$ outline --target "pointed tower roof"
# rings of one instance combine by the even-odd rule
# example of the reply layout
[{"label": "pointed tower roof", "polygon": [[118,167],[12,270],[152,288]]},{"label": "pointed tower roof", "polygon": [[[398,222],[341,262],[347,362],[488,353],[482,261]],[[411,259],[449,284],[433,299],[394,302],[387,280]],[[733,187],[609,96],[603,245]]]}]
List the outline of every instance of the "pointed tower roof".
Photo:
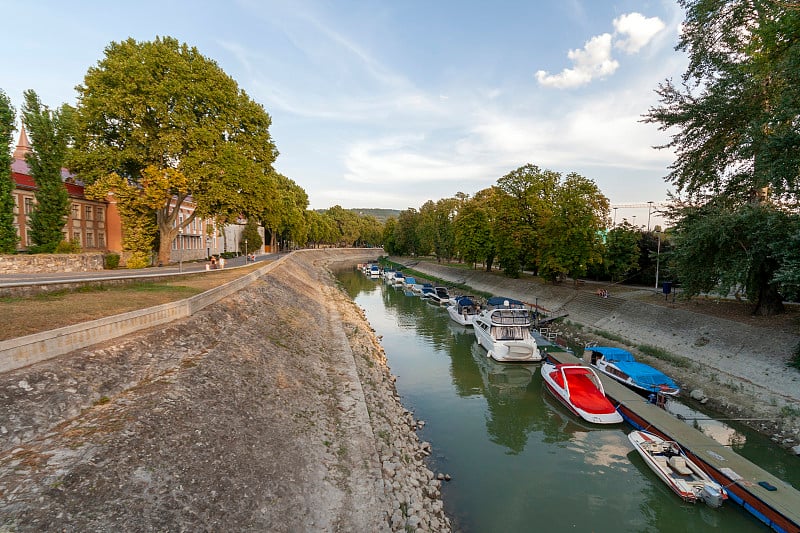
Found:
[{"label": "pointed tower roof", "polygon": [[19,140],[13,154],[13,158],[16,159],[25,160],[25,155],[31,151],[30,143],[29,143],[25,129],[24,124],[21,125]]}]

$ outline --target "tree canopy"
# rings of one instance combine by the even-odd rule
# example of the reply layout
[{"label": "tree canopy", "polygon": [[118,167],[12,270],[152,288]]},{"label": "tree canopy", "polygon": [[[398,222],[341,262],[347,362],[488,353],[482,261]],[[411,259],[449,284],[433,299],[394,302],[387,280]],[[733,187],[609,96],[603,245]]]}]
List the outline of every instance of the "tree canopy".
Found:
[{"label": "tree canopy", "polygon": [[674,257],[675,270],[689,295],[708,290],[744,292],[755,305],[755,313],[771,314],[782,311],[782,290],[790,289],[791,272],[785,267],[793,260],[785,243],[793,237],[790,228],[797,225],[798,183],[800,176],[800,19],[800,9],[790,3],[773,0],[679,0],[687,14],[678,48],[689,55],[689,65],[679,86],[667,79],[657,90],[661,104],[650,109],[643,119],[673,133],[668,146],[678,154],[666,179],[684,196],[671,215],[677,221]]},{"label": "tree canopy", "polygon": [[42,104],[37,94],[32,89],[24,92],[24,100],[22,115],[33,149],[25,155],[29,171],[36,184],[36,204],[28,219],[29,235],[34,245],[33,251],[54,253],[59,243],[64,240],[63,229],[69,214],[70,203],[68,193],[62,178],[62,172],[72,140],[74,131],[74,111],[69,105],[63,105],[60,109],[52,110]]},{"label": "tree canopy", "polygon": [[0,253],[13,253],[18,242],[18,238],[14,224],[14,199],[12,195],[15,186],[11,176],[11,155],[10,148],[13,138],[15,111],[7,95],[0,89],[0,143],[2,143],[2,150],[0,150]]},{"label": "tree canopy", "polygon": [[[255,193],[276,184],[270,177],[277,152],[268,130],[272,120],[262,106],[252,101],[216,63],[200,54],[197,49],[168,36],[149,42],[138,42],[132,39],[112,43],[106,48],[104,58],[88,71],[79,91],[77,149],[69,165],[88,183],[95,184],[94,193],[99,196],[112,188],[117,176],[139,190],[147,205],[155,212],[160,244],[159,260],[168,262],[171,244],[181,228],[188,226],[195,217],[234,213],[246,215],[260,212],[262,206],[252,204],[255,199],[265,197]],[[178,213],[188,198],[197,206],[191,216],[181,219]]]}]

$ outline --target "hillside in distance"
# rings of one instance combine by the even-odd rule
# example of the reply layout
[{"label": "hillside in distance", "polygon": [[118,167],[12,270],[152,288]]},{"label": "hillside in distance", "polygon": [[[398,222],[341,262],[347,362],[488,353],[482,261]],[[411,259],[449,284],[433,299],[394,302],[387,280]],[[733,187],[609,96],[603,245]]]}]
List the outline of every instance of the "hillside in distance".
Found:
[{"label": "hillside in distance", "polygon": [[[385,223],[387,219],[391,217],[398,218],[401,211],[393,209],[373,208],[352,208],[348,210],[353,212],[360,216],[373,216],[381,223]],[[318,212],[324,212],[328,209],[317,209]]]}]

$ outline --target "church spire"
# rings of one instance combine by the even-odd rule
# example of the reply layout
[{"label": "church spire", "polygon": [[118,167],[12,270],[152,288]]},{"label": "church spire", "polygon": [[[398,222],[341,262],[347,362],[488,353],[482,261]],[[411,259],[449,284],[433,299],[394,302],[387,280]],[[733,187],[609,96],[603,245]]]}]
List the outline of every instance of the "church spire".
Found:
[{"label": "church spire", "polygon": [[25,129],[24,124],[21,125],[19,140],[13,154],[13,158],[16,159],[25,160],[25,155],[31,151],[30,143],[29,143]]}]

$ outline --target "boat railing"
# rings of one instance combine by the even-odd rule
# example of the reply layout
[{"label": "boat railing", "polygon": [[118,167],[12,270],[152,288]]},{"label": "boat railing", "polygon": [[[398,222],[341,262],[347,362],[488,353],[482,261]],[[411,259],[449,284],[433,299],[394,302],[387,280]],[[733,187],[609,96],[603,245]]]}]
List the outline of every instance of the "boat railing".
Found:
[{"label": "boat railing", "polygon": [[490,318],[493,323],[500,325],[519,325],[524,326],[530,324],[530,316],[526,309],[495,309],[491,311]]}]

